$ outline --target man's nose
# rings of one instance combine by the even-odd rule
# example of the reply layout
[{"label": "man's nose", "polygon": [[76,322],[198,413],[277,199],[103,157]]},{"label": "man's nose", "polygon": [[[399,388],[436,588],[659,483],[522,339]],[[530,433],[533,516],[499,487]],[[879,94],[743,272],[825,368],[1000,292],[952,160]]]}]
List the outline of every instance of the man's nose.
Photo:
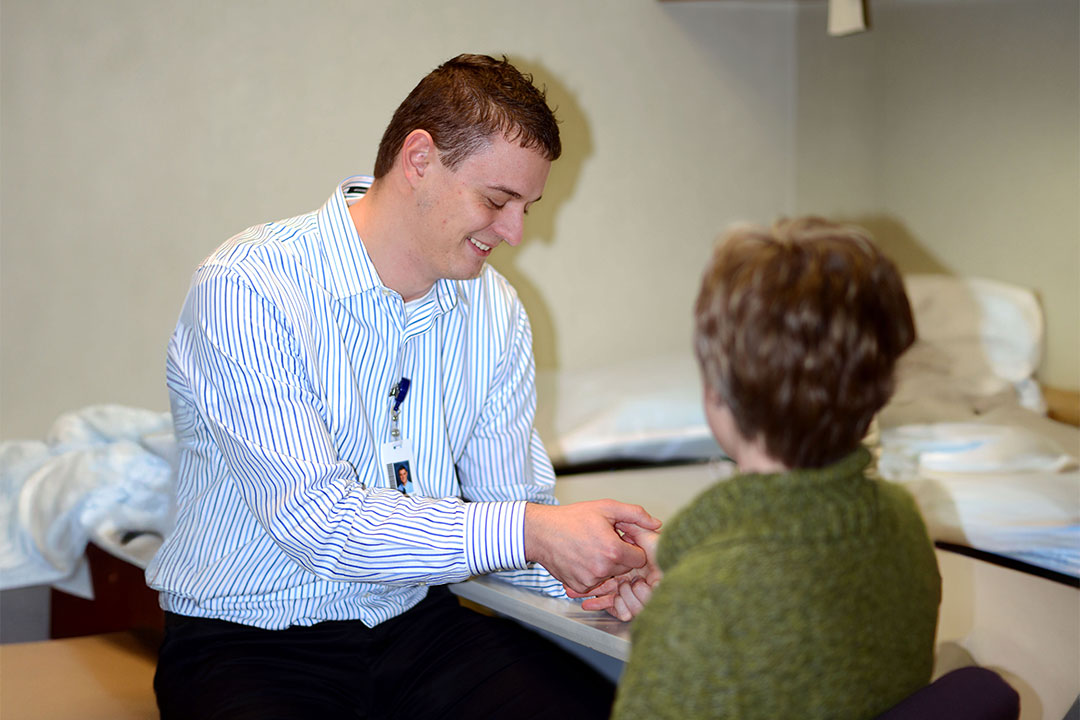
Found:
[{"label": "man's nose", "polygon": [[506,242],[512,246],[518,246],[523,238],[524,210],[507,206],[502,211],[493,226],[493,230]]}]

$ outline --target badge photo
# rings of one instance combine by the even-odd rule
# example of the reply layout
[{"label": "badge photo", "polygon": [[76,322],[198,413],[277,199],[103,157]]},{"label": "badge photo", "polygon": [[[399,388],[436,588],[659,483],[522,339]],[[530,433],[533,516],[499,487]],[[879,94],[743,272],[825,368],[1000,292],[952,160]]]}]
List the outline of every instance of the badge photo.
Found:
[{"label": "badge photo", "polygon": [[381,462],[385,470],[388,487],[396,489],[405,494],[410,494],[414,491],[416,479],[414,475],[412,461],[412,447],[408,439],[402,439],[382,444],[380,451]]}]

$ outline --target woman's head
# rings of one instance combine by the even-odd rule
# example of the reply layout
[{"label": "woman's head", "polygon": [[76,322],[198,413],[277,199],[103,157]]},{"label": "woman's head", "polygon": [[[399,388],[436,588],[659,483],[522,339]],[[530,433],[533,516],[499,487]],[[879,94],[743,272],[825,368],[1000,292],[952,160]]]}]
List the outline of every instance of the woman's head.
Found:
[{"label": "woman's head", "polygon": [[835,224],[814,216],[776,222],[772,227],[736,226],[719,243],[706,270],[695,308],[694,344],[710,399],[723,404],[731,413],[739,433],[748,440],[761,439],[768,453],[788,467],[820,467],[839,459],[857,447],[875,414],[892,394],[895,362],[916,339],[911,310],[899,273],[893,263],[878,250],[862,228]]}]

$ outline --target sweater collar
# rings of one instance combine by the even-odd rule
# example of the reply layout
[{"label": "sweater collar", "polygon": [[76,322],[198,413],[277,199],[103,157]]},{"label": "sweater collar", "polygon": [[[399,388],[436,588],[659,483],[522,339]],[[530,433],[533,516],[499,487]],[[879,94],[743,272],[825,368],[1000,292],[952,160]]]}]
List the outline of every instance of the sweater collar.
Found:
[{"label": "sweater collar", "polygon": [[718,482],[703,492],[667,524],[660,543],[659,562],[664,569],[670,568],[682,554],[694,548],[718,531],[724,532],[728,540],[738,536],[755,536],[799,534],[806,531],[797,529],[807,522],[816,523],[828,522],[829,508],[844,506],[865,487],[864,474],[872,459],[870,452],[861,446],[850,454],[830,465],[821,468],[801,469],[778,473],[756,473],[733,476]]}]

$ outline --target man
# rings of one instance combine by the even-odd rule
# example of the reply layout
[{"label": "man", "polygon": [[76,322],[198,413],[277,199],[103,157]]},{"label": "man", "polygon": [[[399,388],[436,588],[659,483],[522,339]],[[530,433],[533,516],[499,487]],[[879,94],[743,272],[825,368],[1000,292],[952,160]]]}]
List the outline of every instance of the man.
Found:
[{"label": "man", "polygon": [[[168,350],[167,377],[179,448],[177,525],[146,572],[168,615],[155,685],[162,717],[456,717],[607,716],[612,691],[591,672],[515,625],[464,610],[441,585],[492,571],[549,594],[581,592],[645,564],[645,554],[613,529],[658,527],[642,508],[609,501],[554,506],[552,467],[532,426],[535,404],[534,367],[528,318],[514,291],[485,261],[499,243],[519,244],[526,210],[541,197],[551,162],[561,153],[557,124],[541,93],[507,61],[466,54],[428,74],[398,108],[380,143],[373,181],[351,177],[316,212],[250,229],[225,243],[198,268]],[[407,460],[414,472],[414,493],[401,494],[386,468]]]},{"label": "man", "polygon": [[399,467],[397,472],[398,476],[398,490],[403,493],[409,493],[413,491],[413,486],[409,476],[408,468],[404,465]]}]

